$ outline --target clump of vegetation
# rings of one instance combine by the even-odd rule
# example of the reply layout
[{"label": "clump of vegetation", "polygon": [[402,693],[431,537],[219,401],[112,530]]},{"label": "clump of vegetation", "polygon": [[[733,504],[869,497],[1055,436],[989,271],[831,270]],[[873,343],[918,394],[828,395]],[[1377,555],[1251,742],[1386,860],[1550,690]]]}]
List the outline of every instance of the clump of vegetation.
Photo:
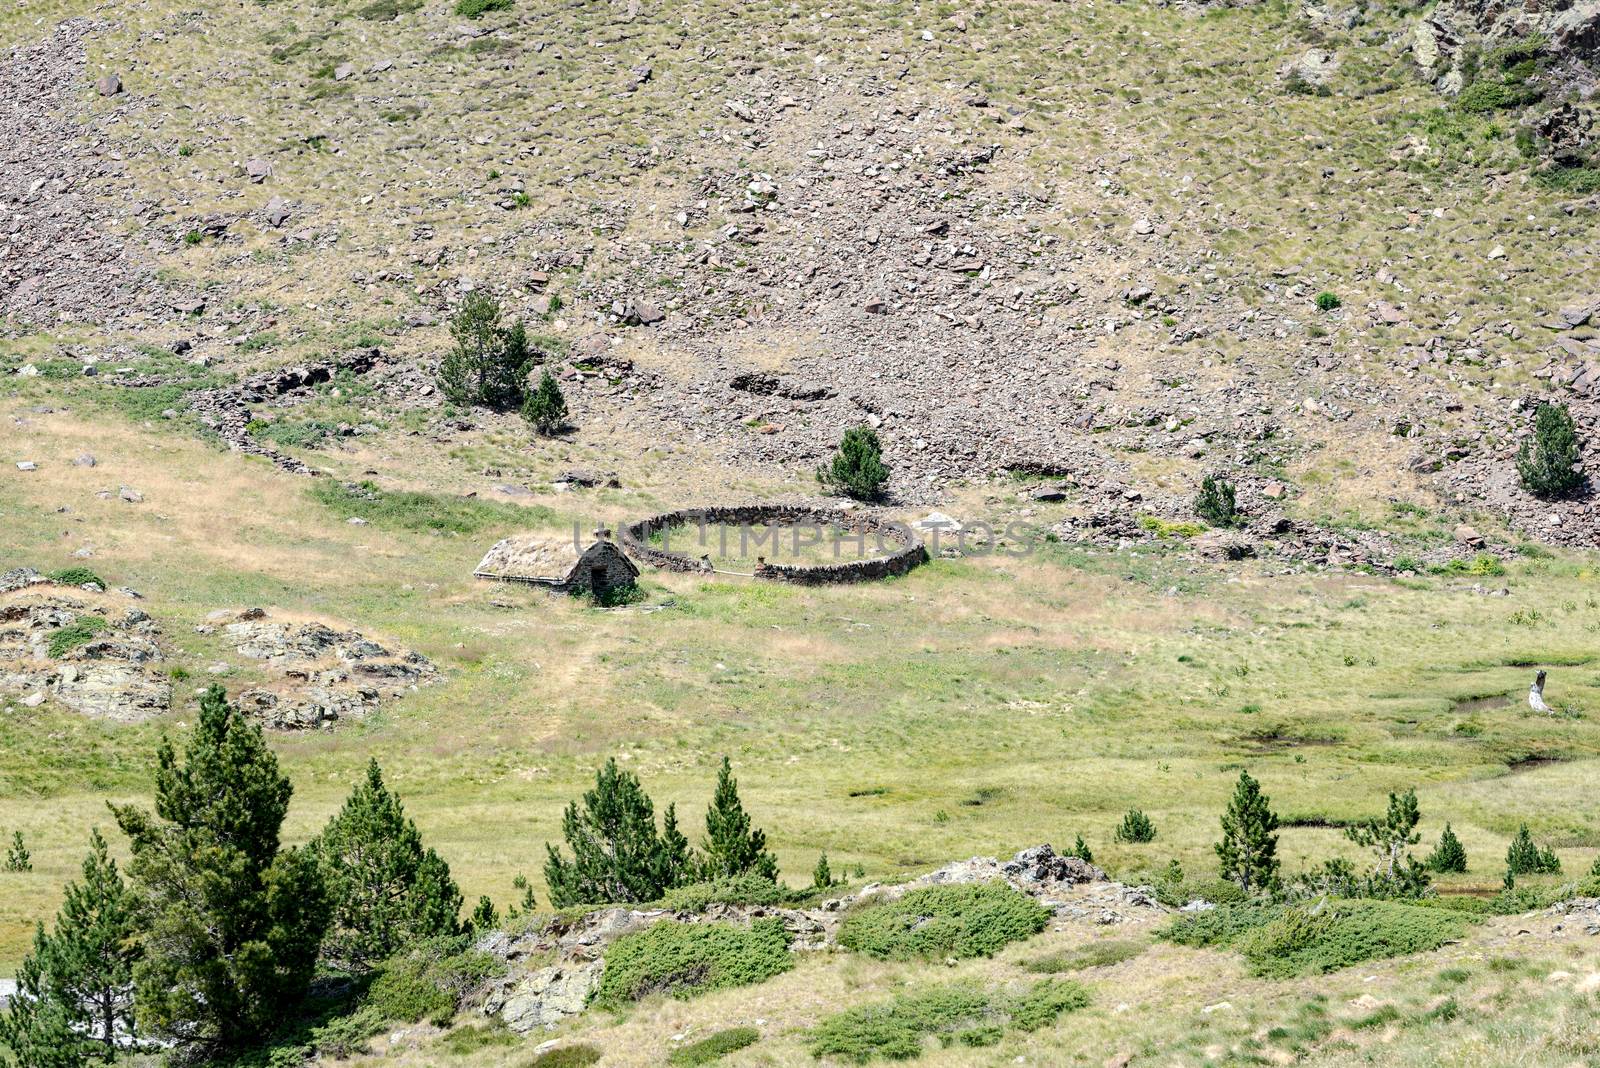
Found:
[{"label": "clump of vegetation", "polygon": [[1145,943],[1132,940],[1110,939],[1093,942],[1075,949],[1059,951],[1024,962],[1022,966],[1029,971],[1038,973],[1057,974],[1079,971],[1090,968],[1110,966],[1133,958],[1143,953],[1147,947]]},{"label": "clump of vegetation", "polygon": [[446,864],[433,849],[425,849],[415,823],[406,817],[400,800],[386,788],[377,760],[371,760],[364,779],[310,847],[319,864],[331,908],[329,927],[321,949],[322,958],[357,971],[391,956],[410,943],[458,933],[462,897]]},{"label": "clump of vegetation", "polygon": [[1543,498],[1557,498],[1567,495],[1579,487],[1583,476],[1575,469],[1581,458],[1581,444],[1571,415],[1564,404],[1541,404],[1537,410],[1533,433],[1521,443],[1515,459],[1522,484],[1530,493]]},{"label": "clump of vegetation", "polygon": [[10,873],[23,873],[32,871],[31,852],[27,847],[22,832],[18,830],[14,832],[3,862],[0,866],[0,870]]},{"label": "clump of vegetation", "polygon": [[1318,309],[1324,312],[1329,312],[1337,309],[1342,306],[1342,299],[1336,294],[1329,291],[1322,291],[1315,298],[1315,304]]},{"label": "clump of vegetation", "polygon": [[993,955],[1007,944],[1033,936],[1043,929],[1051,913],[1032,899],[1002,882],[979,884],[932,886],[909,892],[895,901],[866,906],[848,916],[841,927],[838,940],[843,947],[882,959],[964,958]]},{"label": "clump of vegetation", "polygon": [[1063,855],[1078,858],[1087,863],[1094,863],[1094,856],[1092,850],[1080,833],[1076,835],[1074,844]]},{"label": "clump of vegetation", "polygon": [[869,427],[862,426],[847,430],[835,455],[829,464],[818,469],[818,478],[824,487],[862,501],[875,501],[882,498],[889,478],[889,470],[882,460],[881,444],[876,431]]},{"label": "clump of vegetation", "polygon": [[447,401],[459,405],[480,405],[503,410],[519,406],[524,400],[528,370],[535,358],[523,323],[519,320],[509,326],[501,324],[502,311],[498,301],[488,294],[477,290],[467,296],[451,321],[450,328],[455,345],[441,363],[438,374],[440,387]]},{"label": "clump of vegetation", "polygon": [[568,413],[567,403],[553,375],[546,369],[542,374],[537,389],[528,395],[522,406],[521,415],[538,433],[548,436],[556,434],[565,426]]},{"label": "clump of vegetation", "polygon": [[767,850],[764,832],[752,826],[751,818],[743,808],[728,756],[724,756],[720,765],[712,802],[706,814],[706,835],[702,842],[701,877],[706,880],[719,880],[751,875],[775,882],[779,873],[775,856]]},{"label": "clump of vegetation", "polygon": [[413,1022],[424,1020],[443,1026],[454,1016],[461,1001],[468,993],[502,971],[504,964],[488,954],[472,949],[466,938],[451,937],[418,941],[379,966],[362,1004],[383,1021]]},{"label": "clump of vegetation", "polygon": [[1245,895],[1271,890],[1278,882],[1279,860],[1276,855],[1278,818],[1270,806],[1270,800],[1260,789],[1259,783],[1242,770],[1234,794],[1221,820],[1222,838],[1214,847],[1219,859],[1221,877],[1237,884]]},{"label": "clump of vegetation", "polygon": [[1463,873],[1467,871],[1467,855],[1463,845],[1448,822],[1436,847],[1424,862],[1428,870],[1438,873]]},{"label": "clump of vegetation", "polygon": [[457,16],[472,18],[477,18],[488,12],[509,10],[512,6],[512,0],[457,0],[454,10]]},{"label": "clump of vegetation", "polygon": [[620,938],[609,948],[601,981],[593,998],[596,1005],[615,1008],[659,992],[682,998],[710,990],[756,984],[792,968],[787,933],[780,918],[755,919],[748,927],[733,924],[660,922],[643,931]]},{"label": "clump of vegetation", "polygon": [[51,632],[47,644],[48,655],[53,658],[59,658],[74,649],[87,644],[108,628],[108,623],[104,618],[93,615],[82,615],[65,625]]},{"label": "clump of vegetation", "polygon": [[615,608],[642,602],[647,598],[646,591],[635,582],[629,582],[605,586],[598,590],[591,589],[588,595],[589,604],[597,608]]},{"label": "clump of vegetation", "polygon": [[571,1044],[551,1049],[537,1056],[529,1064],[529,1068],[588,1068],[601,1060],[602,1052],[596,1047],[586,1044]]},{"label": "clump of vegetation", "polygon": [[1236,488],[1232,482],[1219,477],[1206,475],[1194,502],[1195,513],[1206,522],[1215,527],[1235,527],[1243,524],[1243,516],[1236,504]]},{"label": "clump of vegetation", "polygon": [[569,860],[548,843],[545,874],[553,906],[563,908],[584,904],[644,902],[659,900],[667,890],[690,882],[696,872],[687,838],[678,829],[674,805],[667,806],[661,832],[656,829],[654,806],[635,775],[619,769],[613,758],[597,773],[595,788],[583,794],[582,805],[572,801],[563,816],[563,835],[573,856]]},{"label": "clump of vegetation", "polygon": [[1019,994],[986,991],[969,984],[953,984],[900,995],[887,1002],[862,1006],[826,1018],[813,1032],[811,1049],[817,1058],[834,1057],[857,1065],[876,1059],[909,1060],[921,1055],[929,1038],[937,1038],[942,1045],[989,1046],[999,1041],[1007,1030],[1030,1032],[1052,1024],[1061,1016],[1089,1005],[1089,993],[1075,981],[1043,980]]},{"label": "clump of vegetation", "polygon": [[245,429],[254,436],[283,447],[316,449],[321,447],[328,439],[339,435],[339,428],[337,424],[319,420],[300,422],[289,420],[276,420],[270,421],[252,420]]},{"label": "clump of vegetation", "polygon": [[1540,849],[1533,840],[1528,827],[1524,822],[1508,847],[1506,862],[1508,876],[1535,874],[1552,874],[1561,872],[1561,863],[1551,847]]},{"label": "clump of vegetation", "polygon": [[1421,840],[1415,828],[1420,821],[1420,810],[1414,788],[1402,794],[1390,794],[1385,815],[1345,828],[1346,837],[1354,843],[1374,850],[1377,856],[1376,866],[1366,882],[1367,896],[1384,897],[1418,897],[1427,891],[1430,880],[1427,871],[1409,852],[1409,847]]},{"label": "clump of vegetation", "polygon": [[668,1064],[685,1068],[694,1068],[713,1063],[729,1054],[754,1044],[760,1037],[759,1031],[751,1027],[737,1027],[719,1031],[704,1039],[674,1050],[668,1055]]},{"label": "clump of vegetation", "polygon": [[1151,820],[1140,809],[1131,809],[1126,814],[1114,833],[1114,841],[1121,843],[1147,843],[1156,839],[1156,830]]},{"label": "clump of vegetation", "polygon": [[827,854],[825,850],[819,855],[819,859],[814,867],[812,886],[813,890],[823,890],[835,885],[835,879],[828,861]]},{"label": "clump of vegetation", "polygon": [[1140,527],[1153,533],[1162,538],[1190,538],[1205,532],[1206,527],[1202,523],[1168,520],[1152,515],[1141,515],[1137,521]]},{"label": "clump of vegetation", "polygon": [[797,894],[784,886],[758,873],[747,872],[739,875],[682,885],[667,891],[661,900],[662,906],[673,910],[699,912],[714,904],[753,905],[779,905],[790,904],[797,900]]},{"label": "clump of vegetation", "polygon": [[309,489],[313,497],[341,518],[357,518],[387,529],[460,535],[475,534],[522,525],[553,517],[549,510],[471,498],[452,498],[417,492],[382,490],[374,482],[342,483],[329,479],[317,479]]},{"label": "clump of vegetation", "polygon": [[87,567],[75,566],[50,572],[47,577],[54,582],[61,584],[79,587],[91,584],[107,589],[107,583],[96,573]]},{"label": "clump of vegetation", "polygon": [[1460,111],[1473,114],[1485,114],[1501,110],[1525,106],[1539,100],[1543,93],[1536,80],[1540,55],[1548,42],[1539,34],[1511,41],[1485,54],[1469,53],[1463,66],[1468,82],[1457,96],[1455,105]]},{"label": "clump of vegetation", "polygon": [[1467,920],[1447,910],[1397,902],[1372,900],[1323,900],[1311,905],[1229,906],[1180,918],[1159,933],[1161,937],[1181,945],[1234,947],[1242,953],[1254,974],[1275,978],[1325,973],[1363,962],[1431,950],[1463,934]]}]

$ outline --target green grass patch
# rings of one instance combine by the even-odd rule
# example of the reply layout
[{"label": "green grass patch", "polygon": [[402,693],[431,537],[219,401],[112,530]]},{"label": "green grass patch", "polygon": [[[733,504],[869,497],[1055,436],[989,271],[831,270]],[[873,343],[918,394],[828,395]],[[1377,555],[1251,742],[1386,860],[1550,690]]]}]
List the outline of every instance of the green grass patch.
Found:
[{"label": "green grass patch", "polygon": [[718,1032],[704,1039],[672,1051],[668,1058],[668,1065],[694,1067],[713,1063],[729,1054],[754,1044],[760,1037],[759,1031],[751,1027],[737,1027]]},{"label": "green grass patch", "polygon": [[1147,947],[1146,943],[1130,940],[1104,940],[1073,949],[1060,951],[1023,962],[1023,968],[1036,973],[1059,974],[1080,971],[1088,968],[1110,966],[1136,957],[1143,953]]},{"label": "green grass patch", "polygon": [[1042,931],[1051,913],[1027,896],[999,881],[985,884],[934,886],[910,892],[895,901],[865,907],[847,917],[840,929],[839,943],[847,948],[881,959],[965,958],[991,955],[1011,942],[1027,938]]},{"label": "green grass patch", "polygon": [[256,420],[247,424],[247,430],[255,437],[282,447],[319,449],[329,438],[339,434],[339,425],[327,421],[315,420],[300,422],[285,420],[266,422]]},{"label": "green grass patch", "polygon": [[87,644],[108,627],[107,620],[98,616],[86,615],[79,617],[72,622],[61,627],[51,633],[47,645],[48,656],[59,658],[72,650]]},{"label": "green grass patch", "polygon": [[487,12],[509,10],[512,5],[512,0],[457,0],[454,10],[456,15],[469,18],[477,18]]},{"label": "green grass patch", "polygon": [[680,911],[701,912],[713,904],[750,905],[780,905],[793,904],[807,896],[802,892],[797,892],[770,880],[750,873],[713,881],[690,884],[667,891],[661,902],[662,907]]},{"label": "green grass patch", "polygon": [[88,568],[80,566],[74,566],[50,572],[47,577],[56,583],[73,586],[81,586],[92,583],[98,585],[103,589],[109,588],[106,582],[96,573]]},{"label": "green grass patch", "polygon": [[360,518],[383,529],[462,535],[509,529],[549,521],[554,517],[550,509],[459,497],[448,497],[411,491],[386,491],[371,482],[343,483],[331,480],[318,480],[309,488],[313,497],[341,518]]},{"label": "green grass patch", "polygon": [[1019,994],[987,991],[970,984],[954,984],[897,996],[890,1001],[851,1009],[825,1019],[813,1032],[811,1049],[816,1057],[833,1057],[860,1065],[876,1059],[907,1060],[921,1056],[931,1038],[946,1046],[988,1046],[996,1044],[1007,1031],[1034,1031],[1054,1023],[1061,1015],[1086,1007],[1091,999],[1081,984],[1068,980],[1045,979]]},{"label": "green grass patch", "polygon": [[788,950],[788,936],[780,919],[758,919],[748,925],[660,922],[646,930],[617,940],[606,955],[606,967],[593,1001],[598,1006],[616,1008],[659,992],[683,999],[710,990],[755,984],[788,970],[794,965]]},{"label": "green grass patch", "polygon": [[574,1044],[549,1050],[537,1056],[529,1063],[528,1068],[586,1068],[599,1062],[603,1053],[595,1046],[584,1044]]}]

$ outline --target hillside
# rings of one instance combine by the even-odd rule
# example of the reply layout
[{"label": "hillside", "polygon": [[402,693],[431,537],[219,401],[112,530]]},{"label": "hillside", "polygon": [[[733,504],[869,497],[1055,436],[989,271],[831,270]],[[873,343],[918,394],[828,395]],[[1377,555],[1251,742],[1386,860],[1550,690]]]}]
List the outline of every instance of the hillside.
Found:
[{"label": "hillside", "polygon": [[[852,1063],[823,1033],[836,1015],[956,982],[971,1003],[910,1051],[932,1064],[1574,1064],[1593,1060],[1600,819],[1589,785],[1600,749],[1594,472],[1600,453],[1600,160],[1593,117],[1600,18],[1591,5],[1289,5],[1019,0],[1016,4],[610,0],[227,0],[209,5],[19,0],[0,15],[0,850],[20,833],[32,868],[0,872],[0,975],[16,976],[98,825],[126,872],[134,858],[105,803],[151,805],[165,738],[189,745],[213,682],[264,735],[292,789],[283,842],[312,841],[375,759],[465,898],[498,906],[477,940],[507,972],[450,990],[449,1011],[366,1016],[326,1041],[278,1035],[276,1057],[473,1066],[546,1064],[654,1065],[717,1030],[755,1028],[727,1065]],[[685,508],[752,502],[824,506],[909,524],[935,513],[963,527],[905,576],[855,585],[802,586],[747,577],[782,547],[709,550],[721,574],[654,570],[616,603],[473,579],[474,564],[503,537],[579,538]],[[675,905],[613,897],[613,912],[557,909],[543,847],[610,757],[676,813],[693,847],[724,755],[793,895]],[[991,955],[878,959],[837,941],[837,923],[937,869],[1082,836],[1099,874],[1072,889],[1005,876],[1050,917]],[[1336,882],[1323,893],[1364,953],[1300,972],[1297,937],[1338,943],[1316,899],[1233,900],[1213,846],[1241,771],[1271,795],[1286,886],[1372,856],[1348,835],[1414,788],[1418,860],[1451,828],[1471,861],[1435,874],[1422,904]],[[504,993],[590,1003],[548,975],[664,920],[755,931],[779,910],[791,941],[766,981],[682,998],[657,975],[632,999],[522,1028]],[[517,401],[548,372],[568,410],[547,434],[516,411],[445,395],[464,310],[488,295],[522,330]],[[1570,411],[1578,450],[1569,493],[1533,493],[1517,461],[1544,404]],[[875,431],[889,480],[870,507],[830,494],[817,475],[852,428]],[[1523,826],[1562,868],[1504,880],[1507,847]],[[1237,517],[1196,514],[1208,475],[1237,492]],[[1208,906],[1236,927],[1208,942],[1186,930]],[[1113,838],[1130,808],[1149,814],[1154,841]],[[324,963],[315,996],[352,1006]],[[841,882],[804,891],[822,853]]]}]

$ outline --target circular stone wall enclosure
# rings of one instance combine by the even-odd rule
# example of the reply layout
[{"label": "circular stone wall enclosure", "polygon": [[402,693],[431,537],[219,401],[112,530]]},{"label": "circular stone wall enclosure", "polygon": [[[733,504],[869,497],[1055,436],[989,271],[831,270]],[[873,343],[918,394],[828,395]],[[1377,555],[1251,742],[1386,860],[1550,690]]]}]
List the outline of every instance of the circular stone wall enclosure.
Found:
[{"label": "circular stone wall enclosure", "polygon": [[929,558],[917,534],[908,527],[871,514],[858,514],[804,505],[756,504],[685,509],[653,516],[627,525],[618,538],[628,555],[665,570],[686,573],[706,571],[704,561],[649,544],[654,534],[687,525],[786,526],[814,525],[837,532],[840,537],[873,537],[895,546],[892,552],[875,558],[814,565],[759,562],[753,574],[756,578],[805,585],[815,585],[869,581],[905,574]]}]

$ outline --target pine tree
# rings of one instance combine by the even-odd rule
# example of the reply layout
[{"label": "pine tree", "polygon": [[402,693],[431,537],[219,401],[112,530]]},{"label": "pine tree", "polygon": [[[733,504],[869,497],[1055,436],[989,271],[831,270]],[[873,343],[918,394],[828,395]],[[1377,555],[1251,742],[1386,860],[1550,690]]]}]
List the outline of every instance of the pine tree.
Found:
[{"label": "pine tree", "polygon": [[326,922],[326,898],[315,859],[303,850],[280,850],[279,834],[292,791],[259,729],[228,703],[222,687],[213,684],[202,698],[198,724],[189,739],[181,762],[165,738],[158,752],[155,814],[127,806],[112,809],[132,843],[131,888],[143,955],[134,968],[136,1013],[142,1031],[174,1042],[185,1055],[205,1056],[248,1047],[271,1031],[307,991]]},{"label": "pine tree", "polygon": [[1275,884],[1280,863],[1276,855],[1278,819],[1270,807],[1270,799],[1262,793],[1258,782],[1242,770],[1229,806],[1221,818],[1222,840],[1214,845],[1220,862],[1220,873],[1223,878],[1237,883],[1246,894],[1268,890]]},{"label": "pine tree", "polygon": [[706,837],[702,843],[704,859],[701,877],[708,880],[751,873],[776,882],[778,874],[776,858],[766,850],[764,831],[751,827],[751,818],[743,809],[728,756],[724,756],[719,769],[714,796],[706,815]]},{"label": "pine tree", "polygon": [[563,395],[553,375],[547,370],[542,373],[539,385],[535,391],[529,394],[522,408],[522,416],[538,433],[548,436],[557,433],[565,424],[569,411]]},{"label": "pine tree", "polygon": [[3,867],[4,872],[21,873],[32,871],[31,854],[26,845],[22,834],[19,830],[14,832],[11,843],[7,851]]},{"label": "pine tree", "polygon": [[499,926],[499,917],[492,900],[486,895],[481,895],[474,909],[469,921],[469,925],[473,931],[480,934],[494,929]]},{"label": "pine tree", "polygon": [[1114,834],[1114,841],[1121,843],[1147,843],[1155,840],[1156,832],[1153,824],[1140,809],[1131,809],[1126,814]]},{"label": "pine tree", "polygon": [[1232,527],[1240,525],[1243,518],[1236,505],[1236,487],[1225,479],[1208,475],[1203,479],[1201,488],[1195,499],[1194,508],[1197,515],[1210,525],[1217,527]]},{"label": "pine tree", "polygon": [[1081,859],[1087,863],[1093,863],[1094,859],[1092,851],[1081,834],[1076,835],[1075,845],[1064,855]]},{"label": "pine tree", "polygon": [[440,363],[439,384],[447,400],[458,405],[480,404],[501,409],[516,407],[524,400],[526,374],[534,357],[525,328],[520,320],[508,327],[501,326],[501,306],[490,294],[476,291],[466,297],[451,320],[450,329],[455,345]]},{"label": "pine tree", "polygon": [[424,849],[416,823],[406,817],[400,799],[386,788],[378,762],[371,760],[365,777],[311,847],[318,860],[331,907],[328,931],[322,947],[323,959],[360,970],[392,955],[412,941],[458,933],[462,897],[445,862],[431,849]]},{"label": "pine tree", "polygon": [[0,1043],[9,1049],[17,1068],[80,1068],[88,1059],[67,1000],[53,986],[50,966],[51,944],[43,925],[38,924],[35,931],[33,952],[24,959],[16,974],[16,989],[4,1014],[0,1016]]},{"label": "pine tree", "polygon": [[692,878],[694,866],[686,837],[677,828],[674,806],[667,807],[662,833],[656,831],[653,805],[635,776],[618,768],[613,758],[596,775],[596,787],[583,795],[581,809],[577,802],[570,803],[563,816],[563,835],[573,855],[570,860],[548,843],[545,873],[552,905],[558,909],[581,904],[649,902],[659,899],[665,891]]},{"label": "pine tree", "polygon": [[882,497],[890,472],[882,461],[881,443],[875,431],[869,427],[863,426],[847,430],[831,463],[819,469],[818,478],[825,487],[863,501],[873,501]]},{"label": "pine tree", "polygon": [[1463,873],[1467,871],[1467,855],[1463,845],[1448,823],[1445,828],[1435,849],[1426,860],[1426,867],[1433,872],[1442,873]]},{"label": "pine tree", "polygon": [[1581,444],[1571,414],[1564,405],[1547,403],[1538,406],[1533,433],[1521,443],[1515,458],[1523,487],[1542,498],[1560,497],[1570,493],[1580,485],[1583,476],[1574,469],[1581,458]]},{"label": "pine tree", "polygon": [[1414,788],[1404,794],[1390,793],[1386,815],[1345,828],[1346,837],[1354,843],[1375,850],[1378,860],[1376,871],[1386,879],[1394,880],[1398,866],[1408,854],[1408,848],[1421,840],[1415,829],[1420,820],[1420,811]]},{"label": "pine tree", "polygon": [[1506,860],[1508,875],[1542,874],[1559,873],[1561,869],[1560,862],[1553,850],[1548,847],[1541,851],[1533,841],[1528,826],[1524,822],[1508,848]]},{"label": "pine tree", "polygon": [[[833,886],[833,879],[826,852],[822,851],[813,871],[813,889],[825,889]],[[1597,866],[1600,866],[1600,859],[1597,859]]]},{"label": "pine tree", "polygon": [[508,909],[508,917],[513,919],[522,915],[532,915],[536,910],[537,903],[536,896],[528,879],[524,874],[519,873],[513,880],[513,888],[519,891],[521,895],[517,903]]}]

